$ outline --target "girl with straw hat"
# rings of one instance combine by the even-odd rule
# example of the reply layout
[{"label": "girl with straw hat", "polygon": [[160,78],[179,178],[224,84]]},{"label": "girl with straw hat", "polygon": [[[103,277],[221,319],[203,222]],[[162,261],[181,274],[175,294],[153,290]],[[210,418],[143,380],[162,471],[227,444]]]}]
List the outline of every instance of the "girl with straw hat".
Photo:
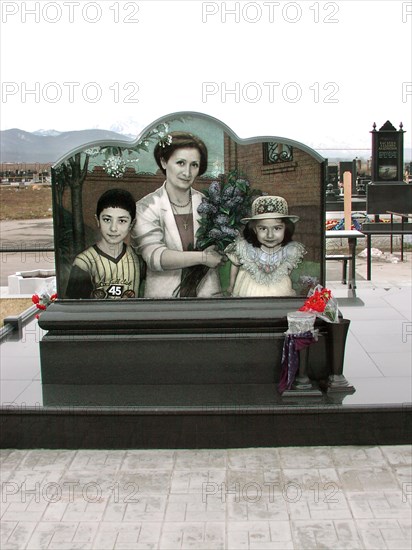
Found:
[{"label": "girl with straw hat", "polygon": [[298,216],[289,214],[287,202],[283,197],[275,196],[260,196],[252,203],[252,216],[241,220],[247,224],[244,230],[244,237],[238,239],[226,248],[225,253],[231,262],[230,282],[228,292],[233,296],[251,297],[262,296],[295,296],[296,292],[292,287],[292,282],[290,276],[291,271],[298,266],[306,252],[304,246],[300,243],[292,240],[296,222],[300,220]]}]

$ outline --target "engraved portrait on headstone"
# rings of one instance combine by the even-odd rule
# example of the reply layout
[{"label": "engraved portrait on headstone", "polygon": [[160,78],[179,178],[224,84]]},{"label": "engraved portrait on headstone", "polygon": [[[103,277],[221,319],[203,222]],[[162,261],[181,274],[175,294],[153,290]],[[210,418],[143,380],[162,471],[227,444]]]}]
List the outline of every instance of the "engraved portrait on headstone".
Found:
[{"label": "engraved portrait on headstone", "polygon": [[[150,125],[134,140],[90,143],[68,154],[53,167],[53,191],[58,295],[61,299],[184,298],[218,298],[258,296],[306,296],[308,288],[324,280],[323,248],[325,163],[323,158],[307,146],[289,139],[272,136],[242,139],[220,121],[199,113],[183,112],[161,118]],[[255,244],[249,247],[257,258],[253,270],[261,274],[247,292],[235,290],[233,265],[238,262],[238,274],[247,270],[245,257],[235,260],[230,254],[245,237],[245,231],[255,235]],[[282,263],[284,269],[286,255],[289,260],[286,287],[273,293],[265,285]],[[273,247],[262,232],[273,233],[272,223],[280,225],[280,232],[288,235]],[[259,210],[272,207],[269,198],[259,202],[259,197],[278,197],[273,213]],[[102,208],[97,205],[106,192],[111,199]],[[136,214],[129,204],[131,195],[136,203]],[[103,258],[106,266],[96,268]],[[261,217],[260,225],[256,227],[256,216]],[[128,273],[123,269],[124,265],[132,270]],[[86,262],[96,265],[86,268]]]}]

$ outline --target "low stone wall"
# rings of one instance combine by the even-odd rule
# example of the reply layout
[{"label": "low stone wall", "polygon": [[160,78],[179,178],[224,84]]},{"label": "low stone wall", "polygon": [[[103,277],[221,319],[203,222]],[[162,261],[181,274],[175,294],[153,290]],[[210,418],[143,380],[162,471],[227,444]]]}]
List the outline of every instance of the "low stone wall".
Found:
[{"label": "low stone wall", "polygon": [[18,295],[23,294],[27,294],[27,295],[41,292],[50,287],[55,288],[56,284],[55,269],[51,270],[38,270],[17,272],[13,275],[8,275],[8,286],[9,294],[13,294]]}]

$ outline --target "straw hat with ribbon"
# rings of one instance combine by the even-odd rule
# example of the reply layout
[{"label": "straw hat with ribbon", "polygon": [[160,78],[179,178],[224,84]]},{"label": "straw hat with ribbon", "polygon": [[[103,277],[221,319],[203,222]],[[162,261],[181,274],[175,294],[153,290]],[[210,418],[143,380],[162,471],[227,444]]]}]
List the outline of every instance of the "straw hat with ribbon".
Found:
[{"label": "straw hat with ribbon", "polygon": [[272,218],[280,219],[283,218],[288,218],[294,223],[298,221],[299,217],[295,215],[290,215],[288,212],[288,206],[287,202],[283,197],[277,196],[261,196],[255,199],[251,208],[251,217],[241,219],[242,224],[251,221]]}]

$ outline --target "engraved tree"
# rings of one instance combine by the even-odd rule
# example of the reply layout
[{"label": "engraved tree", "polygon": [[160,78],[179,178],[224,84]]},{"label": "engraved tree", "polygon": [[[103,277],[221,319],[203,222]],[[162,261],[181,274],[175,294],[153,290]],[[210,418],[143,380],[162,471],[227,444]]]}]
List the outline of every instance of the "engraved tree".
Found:
[{"label": "engraved tree", "polygon": [[[100,164],[108,175],[117,179],[121,178],[129,165],[138,162],[137,154],[141,151],[148,151],[149,143],[167,137],[168,123],[161,123],[147,133],[137,144],[130,147],[117,145],[98,145],[76,153],[61,163],[54,171],[54,187],[55,199],[58,209],[58,219],[61,237],[63,237],[70,255],[74,256],[84,250],[86,245],[85,238],[85,227],[83,215],[83,186],[89,171],[93,169],[91,160],[95,164]],[[66,188],[70,190],[71,213],[72,219],[69,227],[65,218],[64,197]],[[67,241],[70,234],[70,246]]]}]

